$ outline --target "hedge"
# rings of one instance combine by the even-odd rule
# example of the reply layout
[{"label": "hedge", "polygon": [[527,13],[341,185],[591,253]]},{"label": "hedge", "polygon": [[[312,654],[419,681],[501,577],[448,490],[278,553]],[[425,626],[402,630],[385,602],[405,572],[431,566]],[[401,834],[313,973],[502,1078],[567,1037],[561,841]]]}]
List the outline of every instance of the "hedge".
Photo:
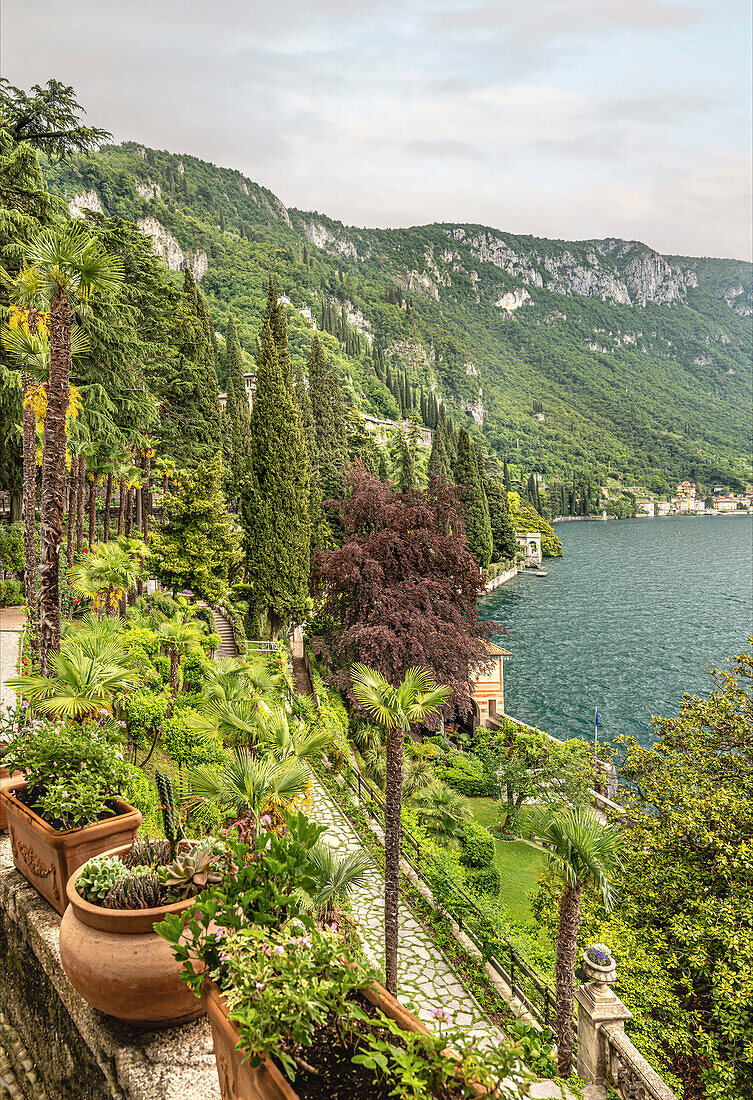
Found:
[{"label": "hedge", "polygon": [[498,896],[501,888],[501,881],[499,872],[494,866],[489,867],[469,870],[466,876],[466,886],[470,891],[483,894],[487,894],[495,897]]},{"label": "hedge", "polygon": [[461,856],[461,861],[468,866],[474,867],[489,868],[493,864],[495,852],[495,844],[494,839],[487,829],[474,821],[469,821],[462,824],[462,836],[463,850]]},{"label": "hedge", "polygon": [[479,774],[474,774],[458,768],[437,768],[436,770],[440,777],[450,786],[466,797],[494,797],[494,783],[492,778]]}]

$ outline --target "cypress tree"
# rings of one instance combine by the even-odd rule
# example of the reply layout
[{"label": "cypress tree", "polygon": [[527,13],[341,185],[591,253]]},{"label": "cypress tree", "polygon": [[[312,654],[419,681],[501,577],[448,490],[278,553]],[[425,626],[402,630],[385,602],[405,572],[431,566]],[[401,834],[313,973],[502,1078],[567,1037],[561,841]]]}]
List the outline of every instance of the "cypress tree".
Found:
[{"label": "cypress tree", "polygon": [[497,481],[491,481],[486,490],[489,509],[493,543],[493,561],[514,560],[517,548],[517,543],[509,512],[509,505],[506,492],[503,485]]},{"label": "cypress tree", "polygon": [[488,505],[479,474],[479,466],[477,452],[465,429],[461,427],[458,437],[458,452],[455,473],[455,483],[465,489],[463,500],[467,536],[470,549],[475,555],[480,565],[485,568],[490,564],[492,551],[492,536]]},{"label": "cypress tree", "polygon": [[341,496],[343,491],[342,475],[346,452],[345,410],[338,378],[334,368],[328,370],[319,339],[315,334],[312,340],[308,361],[309,393],[315,430],[321,488],[324,498]]},{"label": "cypress tree", "polygon": [[507,460],[508,459],[504,458],[503,463],[503,477],[504,487],[507,493],[511,490],[511,482]]},{"label": "cypress tree", "polygon": [[440,477],[447,481],[451,481],[451,470],[446,448],[443,422],[439,421],[433,435],[432,444],[426,473],[430,476]]},{"label": "cypress tree", "polygon": [[380,481],[385,482],[388,480],[388,475],[387,462],[384,448],[379,448],[379,465],[378,476]]},{"label": "cypress tree", "polygon": [[243,374],[242,354],[234,319],[232,315],[228,319],[227,336],[227,354],[228,382],[225,414],[226,422],[226,435],[229,431],[231,439],[232,484],[236,486],[248,472],[251,458],[250,421],[250,412]]},{"label": "cypress tree", "polygon": [[253,617],[260,626],[266,622],[274,638],[285,623],[302,620],[310,608],[308,593],[311,534],[309,461],[298,407],[279,358],[269,315],[263,326],[257,366],[257,388],[251,418],[252,459],[250,476],[244,486],[243,503],[247,571],[253,594]]},{"label": "cypress tree", "polygon": [[416,488],[416,480],[414,462],[404,433],[401,430],[397,448],[396,465],[396,475],[397,485],[402,493]]}]

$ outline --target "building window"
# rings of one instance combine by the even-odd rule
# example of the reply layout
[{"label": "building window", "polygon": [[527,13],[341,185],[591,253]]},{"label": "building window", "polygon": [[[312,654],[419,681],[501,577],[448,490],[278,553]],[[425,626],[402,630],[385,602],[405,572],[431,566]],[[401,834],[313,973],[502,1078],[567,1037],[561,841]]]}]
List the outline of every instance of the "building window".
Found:
[{"label": "building window", "polygon": [[497,704],[495,699],[490,699],[488,704],[489,710],[489,716],[491,717],[496,716],[497,710]]}]

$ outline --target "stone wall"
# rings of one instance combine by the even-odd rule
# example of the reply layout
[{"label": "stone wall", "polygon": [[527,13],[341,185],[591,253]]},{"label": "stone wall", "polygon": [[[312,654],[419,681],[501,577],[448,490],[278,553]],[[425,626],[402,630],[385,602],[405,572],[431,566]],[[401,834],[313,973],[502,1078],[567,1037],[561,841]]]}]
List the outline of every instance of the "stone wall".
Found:
[{"label": "stone wall", "polygon": [[138,1032],[92,1009],[71,987],[61,967],[58,946],[60,918],[13,867],[8,838],[0,835],[0,1065],[0,1094],[31,1100],[220,1100],[210,1027],[206,1019],[162,1032]]},{"label": "stone wall", "polygon": [[488,593],[511,580],[520,572],[520,568],[515,565],[486,581],[486,592]]}]

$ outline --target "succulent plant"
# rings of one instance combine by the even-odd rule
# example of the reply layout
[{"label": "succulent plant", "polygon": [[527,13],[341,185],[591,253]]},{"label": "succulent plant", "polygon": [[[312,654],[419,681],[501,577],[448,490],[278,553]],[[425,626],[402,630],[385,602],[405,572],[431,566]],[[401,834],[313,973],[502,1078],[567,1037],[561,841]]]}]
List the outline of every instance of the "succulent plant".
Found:
[{"label": "succulent plant", "polygon": [[218,884],[223,878],[218,866],[220,855],[214,842],[210,841],[182,852],[160,873],[160,879],[165,887],[181,898],[187,898],[199,892],[211,884]]},{"label": "succulent plant", "polygon": [[118,856],[104,856],[100,855],[89,859],[83,867],[76,884],[77,891],[84,900],[96,905],[101,905],[104,899],[115,883],[129,873],[128,869]]},{"label": "succulent plant", "polygon": [[158,876],[147,868],[146,873],[132,874],[116,880],[106,896],[103,903],[105,908],[132,910],[155,908],[163,904],[163,892],[162,885]]},{"label": "succulent plant", "polygon": [[171,860],[170,844],[168,840],[160,838],[137,838],[130,850],[123,858],[123,862],[127,868],[132,869],[138,865],[144,865],[148,867],[167,865]]},{"label": "succulent plant", "polygon": [[171,854],[174,858],[179,841],[185,838],[176,801],[173,781],[168,775],[159,771],[155,771],[155,781],[160,801],[165,835],[169,843]]}]

